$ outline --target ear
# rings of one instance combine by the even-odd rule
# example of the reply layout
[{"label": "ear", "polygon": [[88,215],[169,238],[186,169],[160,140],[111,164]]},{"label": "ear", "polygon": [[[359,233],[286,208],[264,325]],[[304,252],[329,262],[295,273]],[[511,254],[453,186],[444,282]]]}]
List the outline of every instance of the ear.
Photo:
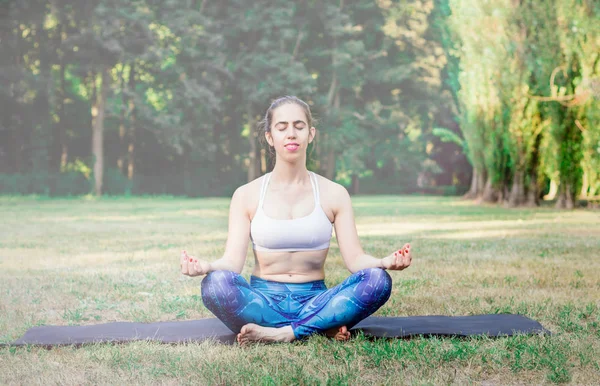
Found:
[{"label": "ear", "polygon": [[274,146],[272,137],[270,132],[269,131],[265,131],[265,137],[269,145],[272,147]]},{"label": "ear", "polygon": [[310,144],[313,141],[316,135],[316,129],[315,127],[311,127],[310,129],[309,142]]}]

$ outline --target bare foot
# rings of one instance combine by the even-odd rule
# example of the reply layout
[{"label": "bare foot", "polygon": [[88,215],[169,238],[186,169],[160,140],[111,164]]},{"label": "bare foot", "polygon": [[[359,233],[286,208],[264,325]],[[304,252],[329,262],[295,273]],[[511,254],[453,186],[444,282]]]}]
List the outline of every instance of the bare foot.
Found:
[{"label": "bare foot", "polygon": [[277,328],[259,326],[259,325],[250,323],[243,326],[240,332],[237,336],[237,340],[240,345],[245,345],[254,342],[292,342],[295,338],[291,325],[283,327]]},{"label": "bare foot", "polygon": [[349,340],[351,335],[346,326],[342,326],[338,328],[333,328],[326,331],[325,330],[325,335],[338,341],[347,341]]}]

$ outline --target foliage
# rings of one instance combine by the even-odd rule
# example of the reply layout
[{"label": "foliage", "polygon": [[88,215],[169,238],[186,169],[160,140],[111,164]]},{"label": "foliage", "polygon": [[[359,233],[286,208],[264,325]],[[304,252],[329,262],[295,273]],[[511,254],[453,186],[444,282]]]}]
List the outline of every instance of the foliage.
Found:
[{"label": "foliage", "polygon": [[[506,200],[510,205],[536,204],[541,192],[540,181],[551,178],[559,187],[558,205],[572,207],[580,191],[584,196],[592,193],[598,177],[592,170],[599,160],[593,150],[598,129],[597,118],[592,107],[597,102],[591,91],[591,82],[599,75],[598,50],[598,26],[592,21],[598,17],[600,9],[591,2],[569,1],[538,2],[533,0],[515,2],[504,0],[476,1],[450,0],[452,14],[449,18],[450,29],[459,41],[453,47],[453,52],[459,63],[458,79],[460,86],[454,89],[460,105],[461,129],[468,145],[468,156],[476,173],[487,176],[486,190],[481,186],[475,187],[476,194],[483,194],[483,200]],[[474,30],[483,31],[473,35]]]},{"label": "foliage", "polygon": [[[598,4],[577,0],[543,2],[498,0],[309,1],[290,4],[286,1],[163,1],[88,0],[79,2],[26,0],[7,3],[0,24],[0,172],[40,182],[36,192],[80,192],[81,188],[58,184],[59,179],[34,177],[66,172],[73,162],[85,162],[88,187],[98,184],[109,194],[134,194],[169,191],[173,194],[229,194],[232,188],[269,170],[273,162],[261,151],[256,124],[274,97],[293,94],[308,101],[317,119],[318,138],[309,149],[308,167],[349,187],[352,193],[361,193],[361,185],[374,193],[377,186],[397,186],[401,191],[426,190],[439,185],[464,186],[473,168],[472,191],[488,200],[505,200],[513,204],[536,203],[548,181],[558,187],[559,200],[570,206],[577,195],[590,196],[600,193],[600,117],[597,106],[599,73]],[[16,186],[35,185],[14,182],[10,191],[30,191]],[[177,188],[146,181],[162,178],[164,184],[178,184]],[[94,172],[101,179],[92,183]]]}]

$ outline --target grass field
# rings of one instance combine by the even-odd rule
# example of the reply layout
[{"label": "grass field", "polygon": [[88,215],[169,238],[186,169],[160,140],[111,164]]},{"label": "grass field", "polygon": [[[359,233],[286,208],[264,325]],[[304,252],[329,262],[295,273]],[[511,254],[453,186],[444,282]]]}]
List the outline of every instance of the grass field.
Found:
[{"label": "grass field", "polygon": [[[454,198],[378,196],[353,196],[358,233],[365,252],[380,258],[410,241],[413,251],[413,265],[406,271],[391,273],[395,285],[390,299],[375,315],[463,315],[512,312],[534,318],[555,334],[551,336],[517,336],[508,338],[372,340],[359,336],[344,344],[317,335],[304,342],[243,347],[208,342],[170,346],[145,341],[119,345],[103,344],[59,348],[13,347],[0,349],[0,384],[253,384],[539,384],[552,383],[599,384],[600,374],[600,210],[559,211],[547,208],[509,210],[504,208],[479,206]],[[48,199],[33,197],[0,197],[0,343],[7,343],[20,337],[29,327],[41,325],[79,325],[123,321],[149,322],[213,317],[201,302],[199,280],[179,274],[179,250],[186,249],[190,254],[213,261],[224,253],[229,199],[201,199],[159,198]],[[348,276],[334,237],[326,265],[326,284],[331,287]],[[249,278],[253,262],[250,248],[243,276]]]}]

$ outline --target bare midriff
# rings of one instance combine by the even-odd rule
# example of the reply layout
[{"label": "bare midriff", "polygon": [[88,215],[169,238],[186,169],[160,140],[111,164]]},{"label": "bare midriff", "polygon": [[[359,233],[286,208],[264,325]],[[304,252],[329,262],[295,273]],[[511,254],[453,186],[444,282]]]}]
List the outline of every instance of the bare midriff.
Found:
[{"label": "bare midriff", "polygon": [[329,248],[321,250],[311,251],[279,252],[266,252],[254,250],[255,264],[252,274],[253,275],[266,280],[294,283],[301,283],[319,280],[323,280],[325,276],[324,271],[324,264]]}]

